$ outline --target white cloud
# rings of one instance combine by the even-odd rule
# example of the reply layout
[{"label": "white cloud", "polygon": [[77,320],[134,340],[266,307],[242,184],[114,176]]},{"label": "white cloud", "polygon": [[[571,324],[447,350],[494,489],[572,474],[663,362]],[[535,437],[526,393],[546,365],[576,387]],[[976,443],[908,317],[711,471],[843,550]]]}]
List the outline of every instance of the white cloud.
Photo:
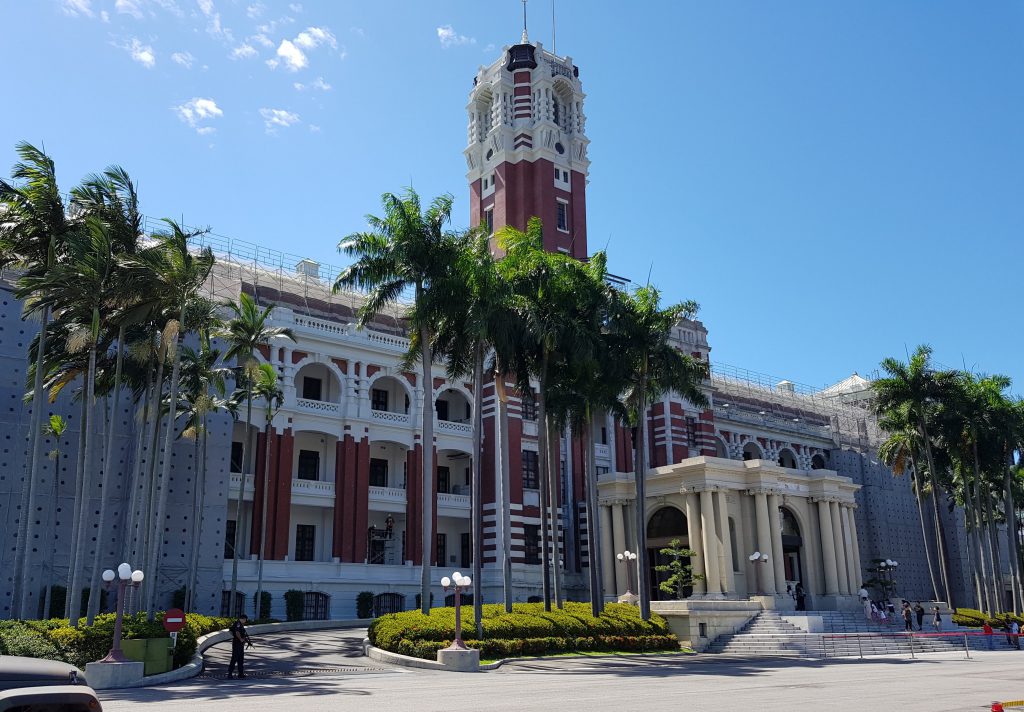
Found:
[{"label": "white cloud", "polygon": [[268,133],[275,133],[277,128],[287,128],[299,122],[300,118],[298,114],[282,109],[260,108],[259,112],[265,123],[265,127]]},{"label": "white cloud", "polygon": [[308,65],[308,60],[305,54],[289,40],[285,39],[281,43],[276,52],[277,56],[281,58],[287,68],[291,71],[297,71]]},{"label": "white cloud", "polygon": [[309,27],[298,35],[294,40],[295,44],[304,49],[313,49],[322,44],[328,44],[333,48],[337,48],[337,43],[333,34],[325,28],[315,27]]},{"label": "white cloud", "polygon": [[208,17],[212,14],[213,10],[213,0],[197,0],[197,3],[202,13]]},{"label": "white cloud", "polygon": [[458,45],[475,44],[477,39],[465,36],[457,33],[450,24],[442,26],[436,28],[437,35],[441,45],[444,48]]},{"label": "white cloud", "polygon": [[100,17],[103,23],[109,23],[110,21],[110,17],[109,13],[105,10],[104,10],[100,12]]},{"label": "white cloud", "polygon": [[136,0],[115,0],[115,9],[118,13],[131,15],[134,19],[140,19],[144,16],[142,10],[140,9]]},{"label": "white cloud", "polygon": [[257,56],[258,52],[250,45],[245,43],[233,50],[230,55],[231,59],[249,59]]},{"label": "white cloud", "polygon": [[319,77],[311,83],[307,84],[296,82],[293,84],[294,88],[300,91],[307,89],[313,89],[323,91],[328,91],[332,88],[330,84],[325,81],[322,77]]},{"label": "white cloud", "polygon": [[149,0],[159,6],[164,10],[171,13],[180,18],[184,17],[184,12],[177,4],[174,0]]},{"label": "white cloud", "polygon": [[94,16],[91,4],[91,0],[63,0],[62,5],[62,9],[65,14],[75,17],[82,15],[90,18]]},{"label": "white cloud", "polygon": [[310,132],[317,133],[321,132],[321,127],[317,125],[310,124],[309,127]]},{"label": "white cloud", "polygon": [[272,70],[276,69],[279,63],[278,59],[269,59],[265,61],[265,62],[268,67]]},{"label": "white cloud", "polygon": [[187,69],[191,68],[195,58],[187,51],[185,52],[176,52],[171,55],[171,60]]},{"label": "white cloud", "polygon": [[303,6],[299,3],[292,3],[288,5],[292,12],[299,13],[303,12]]},{"label": "white cloud", "polygon": [[248,39],[256,42],[265,47],[273,47],[273,42],[265,34],[259,33],[252,36]]},{"label": "white cloud", "polygon": [[261,16],[266,6],[261,2],[255,2],[254,4],[250,5],[246,9],[246,13],[249,18],[255,19]]},{"label": "white cloud", "polygon": [[233,34],[229,28],[222,27],[220,13],[214,13],[210,18],[206,29],[207,33],[214,37],[222,38],[228,42],[234,42]]},{"label": "white cloud", "polygon": [[156,59],[155,54],[151,46],[142,44],[142,42],[136,38],[132,38],[129,42],[120,47],[129,52],[133,60],[141,64],[147,68],[152,68],[155,64]]},{"label": "white cloud", "polygon": [[211,134],[215,129],[206,123],[211,120],[222,117],[223,112],[212,98],[206,98],[194,97],[189,101],[172,108],[181,120],[197,131],[201,135]]}]

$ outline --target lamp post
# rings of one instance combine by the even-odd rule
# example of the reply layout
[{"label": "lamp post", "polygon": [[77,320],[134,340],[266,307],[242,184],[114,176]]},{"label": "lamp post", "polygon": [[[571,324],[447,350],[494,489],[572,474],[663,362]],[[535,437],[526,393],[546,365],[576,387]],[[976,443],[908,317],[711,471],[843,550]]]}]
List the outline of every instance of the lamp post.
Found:
[{"label": "lamp post", "polygon": [[[98,662],[103,663],[121,663],[127,661],[121,649],[122,626],[124,613],[126,592],[129,588],[134,589],[138,588],[144,578],[143,572],[137,569],[133,571],[128,563],[123,563],[118,566],[116,573],[118,580],[116,584],[117,594],[117,606],[115,624],[113,634],[112,646],[107,656]],[[102,579],[109,590],[114,588],[115,570],[107,569],[102,574]]]},{"label": "lamp post", "polygon": [[632,568],[637,558],[637,554],[627,550],[616,555],[618,561],[625,564],[627,583],[627,587],[626,596],[632,596]]},{"label": "lamp post", "polygon": [[891,589],[891,596],[895,598],[896,597],[895,572],[899,564],[898,562],[890,559],[886,559],[878,564],[878,568],[883,576],[883,580],[888,579],[889,588]]},{"label": "lamp post", "polygon": [[761,567],[757,566],[758,563],[767,565],[769,558],[767,554],[764,554],[759,551],[755,551],[748,559],[755,564],[756,585],[759,594],[764,595],[761,572]]},{"label": "lamp post", "polygon": [[472,579],[468,576],[464,576],[457,571],[452,574],[451,578],[446,576],[441,579],[442,588],[447,592],[450,587],[454,591],[455,623],[455,638],[448,650],[469,650],[462,640],[461,619],[461,593],[472,586]]}]

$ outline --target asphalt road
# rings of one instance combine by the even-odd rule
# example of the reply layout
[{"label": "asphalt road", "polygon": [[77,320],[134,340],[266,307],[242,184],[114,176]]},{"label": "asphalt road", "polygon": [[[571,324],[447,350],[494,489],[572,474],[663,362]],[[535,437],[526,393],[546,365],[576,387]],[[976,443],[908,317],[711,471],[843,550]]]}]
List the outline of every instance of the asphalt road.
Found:
[{"label": "asphalt road", "polygon": [[723,710],[865,712],[960,712],[986,710],[994,699],[1024,699],[1024,652],[972,653],[972,660],[946,653],[912,661],[900,659],[842,660],[743,659],[708,656],[682,656],[563,659],[509,664],[489,673],[462,674],[394,668],[361,657],[358,646],[363,630],[278,635],[264,637],[250,656],[250,680],[225,680],[227,649],[209,654],[208,676],[169,686],[100,693],[105,711],[137,710],[140,702],[157,711],[189,709],[199,712],[254,712],[298,712],[353,709],[382,712],[476,710],[584,710],[588,712],[646,710],[719,711]]}]

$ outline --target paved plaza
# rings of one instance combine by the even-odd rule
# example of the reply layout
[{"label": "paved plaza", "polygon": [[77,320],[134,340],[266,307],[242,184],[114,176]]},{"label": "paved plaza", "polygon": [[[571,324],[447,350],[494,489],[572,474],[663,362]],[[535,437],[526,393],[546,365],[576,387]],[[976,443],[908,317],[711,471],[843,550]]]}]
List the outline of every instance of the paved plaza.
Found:
[{"label": "paved plaza", "polygon": [[147,709],[190,710],[197,712],[301,712],[337,709],[378,710],[392,712],[411,710],[549,710],[555,705],[589,712],[643,710],[753,710],[764,711],[827,710],[831,712],[961,712],[987,709],[992,700],[1024,698],[1024,652],[973,653],[970,660],[955,654],[939,654],[916,660],[897,659],[845,660],[745,659],[722,656],[665,656],[550,660],[509,664],[490,672],[463,674],[395,668],[362,657],[359,645],[365,630],[265,635],[249,655],[249,680],[225,680],[227,649],[220,645],[208,652],[205,676],[165,687],[101,692],[105,711],[136,710],[142,701]]}]

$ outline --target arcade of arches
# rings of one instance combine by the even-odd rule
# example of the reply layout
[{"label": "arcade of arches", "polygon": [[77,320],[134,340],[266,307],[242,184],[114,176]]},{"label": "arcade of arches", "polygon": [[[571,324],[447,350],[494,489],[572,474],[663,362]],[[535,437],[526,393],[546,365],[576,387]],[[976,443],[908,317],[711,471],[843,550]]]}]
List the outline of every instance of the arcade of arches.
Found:
[{"label": "arcade of arches", "polygon": [[[789,590],[801,584],[816,609],[849,607],[860,585],[860,561],[854,512],[854,494],[860,486],[828,469],[798,470],[760,459],[738,460],[701,456],[649,471],[647,479],[647,543],[652,599],[666,596],[657,587],[664,576],[653,569],[666,558],[659,551],[676,538],[696,554],[690,562],[694,572],[706,577],[693,585],[692,597],[733,600],[757,595],[769,607],[790,608],[795,604]],[[635,488],[632,474],[604,475],[599,482],[600,526],[604,556],[604,584],[606,596],[616,596],[626,592],[626,572],[614,555],[635,546]],[[768,557],[756,563],[750,558],[757,551]]]}]

